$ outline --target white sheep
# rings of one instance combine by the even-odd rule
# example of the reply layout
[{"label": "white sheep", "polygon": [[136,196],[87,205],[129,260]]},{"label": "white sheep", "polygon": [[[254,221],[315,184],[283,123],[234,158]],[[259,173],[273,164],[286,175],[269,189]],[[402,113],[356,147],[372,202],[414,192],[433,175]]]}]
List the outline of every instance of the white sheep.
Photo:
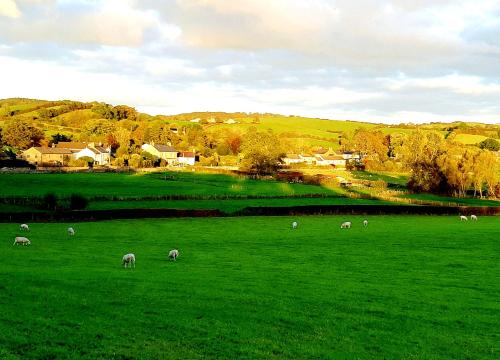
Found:
[{"label": "white sheep", "polygon": [[298,226],[298,222],[294,221],[293,223],[292,221],[292,229],[296,229]]},{"label": "white sheep", "polygon": [[67,230],[69,236],[74,236],[75,234],[75,230],[71,227],[70,226]]},{"label": "white sheep", "polygon": [[463,215],[460,215],[460,221],[468,221],[468,220],[467,216]]},{"label": "white sheep", "polygon": [[133,264],[134,269],[135,267],[135,256],[133,253],[129,253],[129,254],[124,255],[122,259],[124,267],[127,268],[127,264],[129,268],[131,268]]},{"label": "white sheep", "polygon": [[368,220],[365,219],[363,222],[364,227],[367,227],[368,225]]},{"label": "white sheep", "polygon": [[341,224],[341,228],[343,229],[345,228],[350,229],[352,224],[349,220],[348,222],[344,222]]},{"label": "white sheep", "polygon": [[31,243],[29,239],[25,237],[15,237],[15,241],[14,241],[13,245],[18,245],[20,244],[24,246],[25,245],[30,245]]},{"label": "white sheep", "polygon": [[470,215],[471,220],[477,221],[478,219],[476,215]]},{"label": "white sheep", "polygon": [[26,224],[21,224],[20,226],[20,230],[23,231],[29,231],[29,226]]},{"label": "white sheep", "polygon": [[176,259],[179,255],[179,251],[176,249],[174,249],[170,251],[168,255],[169,258],[174,260],[175,262],[176,260]]}]

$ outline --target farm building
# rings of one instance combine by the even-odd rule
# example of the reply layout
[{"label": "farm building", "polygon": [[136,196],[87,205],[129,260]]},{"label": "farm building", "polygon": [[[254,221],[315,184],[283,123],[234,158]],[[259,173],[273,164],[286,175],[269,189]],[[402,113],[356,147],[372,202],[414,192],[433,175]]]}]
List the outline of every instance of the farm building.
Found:
[{"label": "farm building", "polygon": [[111,150],[110,148],[105,148],[101,146],[89,146],[85,148],[73,154],[76,159],[83,157],[89,157],[94,159],[94,165],[106,165],[110,164],[111,156],[110,154]]},{"label": "farm building", "polygon": [[300,154],[299,156],[302,160],[302,162],[304,162],[308,164],[314,164],[316,160],[317,159],[313,156],[309,154]]},{"label": "farm building", "polygon": [[171,146],[167,145],[156,144],[155,145],[153,141],[151,144],[142,144],[141,149],[157,157],[166,161],[170,165],[178,163],[178,151]]},{"label": "farm building", "polygon": [[299,155],[293,154],[286,154],[288,155],[284,158],[283,159],[284,164],[289,165],[299,163],[303,163],[304,161]]},{"label": "farm building", "polygon": [[195,165],[196,157],[194,152],[180,152],[177,160],[179,164],[188,165]]},{"label": "farm building", "polygon": [[341,167],[345,167],[346,163],[346,160],[340,155],[318,155],[320,156],[316,156],[316,165],[322,166],[329,165],[337,166]]},{"label": "farm building", "polygon": [[66,165],[73,156],[74,151],[69,149],[49,147],[32,147],[26,150],[22,153],[21,157],[30,163],[34,165],[41,166],[59,166]]}]

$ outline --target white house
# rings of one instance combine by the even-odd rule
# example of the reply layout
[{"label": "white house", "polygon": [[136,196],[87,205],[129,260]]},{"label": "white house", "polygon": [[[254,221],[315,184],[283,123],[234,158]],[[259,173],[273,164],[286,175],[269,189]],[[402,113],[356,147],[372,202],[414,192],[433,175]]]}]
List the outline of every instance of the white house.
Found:
[{"label": "white house", "polygon": [[194,123],[198,123],[202,120],[199,118],[193,118],[195,119],[191,119],[190,122]]},{"label": "white house", "polygon": [[355,160],[359,160],[360,159],[360,155],[356,153],[348,151],[346,151],[342,153],[343,158],[347,160],[351,160],[351,159]]},{"label": "white house", "polygon": [[287,154],[287,155],[284,159],[283,157],[283,162],[287,165],[295,164],[297,163],[301,163],[305,162],[299,155],[293,154]]},{"label": "white house", "polygon": [[329,165],[345,167],[346,163],[346,161],[342,156],[338,155],[319,155],[321,156],[316,156],[316,165],[322,166]]},{"label": "white house", "polygon": [[233,119],[229,119],[223,122],[226,124],[235,124],[238,122]]},{"label": "white house", "polygon": [[177,159],[179,164],[186,165],[191,165],[191,166],[195,165],[195,159],[196,161],[195,153],[193,152],[180,152],[178,157]]},{"label": "white house", "polygon": [[316,158],[314,156],[307,154],[300,154],[299,156],[302,161],[302,162],[306,162],[308,164],[312,164],[316,162]]},{"label": "white house", "polygon": [[89,157],[93,159],[95,165],[106,165],[110,164],[111,158],[110,152],[110,148],[105,148],[101,146],[89,146],[85,148],[73,154],[76,159],[83,157]]}]

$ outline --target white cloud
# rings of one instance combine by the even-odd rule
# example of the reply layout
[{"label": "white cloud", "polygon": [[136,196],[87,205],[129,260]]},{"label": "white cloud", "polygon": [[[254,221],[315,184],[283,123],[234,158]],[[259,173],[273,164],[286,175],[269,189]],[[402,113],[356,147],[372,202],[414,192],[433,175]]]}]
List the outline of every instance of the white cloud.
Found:
[{"label": "white cloud", "polygon": [[479,76],[470,76],[454,74],[444,76],[429,78],[405,78],[396,80],[388,79],[387,82],[388,83],[387,88],[392,91],[398,91],[410,88],[431,89],[439,89],[459,94],[480,96],[485,95],[498,94],[500,97],[500,84],[492,83],[485,83]]},{"label": "white cloud", "polygon": [[0,0],[0,78],[10,86],[0,87],[0,97],[70,98],[125,103],[154,112],[172,113],[197,110],[252,111],[388,122],[446,120],[476,120],[493,122],[500,118],[498,99],[500,95],[500,42],[496,36],[500,27],[500,2],[485,0],[308,0],[165,0]]},{"label": "white cloud", "polygon": [[18,18],[22,15],[15,1],[13,0],[1,0],[0,3],[0,16],[5,16],[11,18]]}]

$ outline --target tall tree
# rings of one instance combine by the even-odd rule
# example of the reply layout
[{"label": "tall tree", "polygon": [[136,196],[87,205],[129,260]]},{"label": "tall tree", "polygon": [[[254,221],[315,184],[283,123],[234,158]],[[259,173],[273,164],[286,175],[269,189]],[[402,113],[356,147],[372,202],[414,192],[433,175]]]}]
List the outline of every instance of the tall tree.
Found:
[{"label": "tall tree", "polygon": [[240,167],[244,170],[261,175],[269,174],[273,174],[279,169],[282,158],[286,156],[285,152],[282,148],[280,140],[271,130],[266,132],[259,132],[254,128],[250,128],[243,138],[242,149],[243,160]]}]

